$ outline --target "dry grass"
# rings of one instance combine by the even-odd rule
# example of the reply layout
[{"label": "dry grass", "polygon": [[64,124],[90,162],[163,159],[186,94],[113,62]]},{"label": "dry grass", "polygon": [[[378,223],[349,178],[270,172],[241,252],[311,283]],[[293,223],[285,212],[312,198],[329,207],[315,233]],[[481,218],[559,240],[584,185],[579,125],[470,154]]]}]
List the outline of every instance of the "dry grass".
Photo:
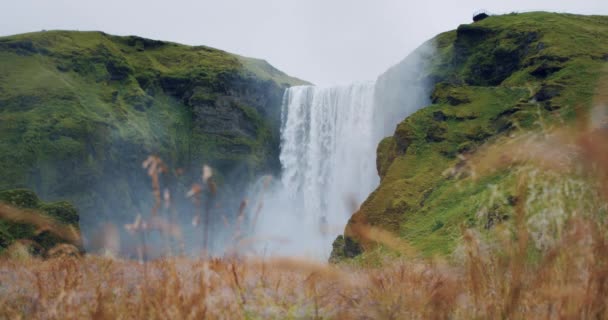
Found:
[{"label": "dry grass", "polygon": [[99,319],[163,319],[170,318],[183,319],[302,318],[373,319],[514,318],[606,318],[608,279],[608,244],[603,233],[594,221],[574,220],[557,249],[547,252],[539,263],[531,264],[525,259],[526,237],[522,235],[512,243],[505,243],[504,254],[491,254],[480,248],[479,239],[474,232],[465,232],[467,259],[461,264],[416,260],[395,260],[380,268],[369,269],[321,264],[306,260],[288,259],[223,259],[201,260],[178,258],[168,258],[141,264],[134,261],[116,260],[94,256],[57,258],[46,260],[0,260],[0,314],[7,318],[44,319],[94,318]]},{"label": "dry grass", "polygon": [[[380,267],[368,268],[349,265],[333,265],[301,259],[240,257],[236,255],[219,259],[171,257],[146,262],[106,258],[93,255],[78,257],[69,254],[46,260],[30,257],[0,259],[0,318],[29,319],[306,319],[608,319],[608,237],[606,225],[606,201],[608,197],[608,134],[605,129],[579,127],[575,130],[563,129],[525,135],[489,146],[459,164],[456,171],[468,170],[473,177],[486,175],[497,170],[525,166],[567,177],[575,175],[593,191],[592,203],[575,203],[573,207],[586,208],[588,212],[569,215],[564,221],[560,235],[553,244],[539,251],[531,244],[533,236],[528,225],[529,170],[518,171],[517,200],[512,221],[495,227],[496,243],[488,244],[486,239],[477,229],[462,229],[462,259],[445,260],[412,258],[414,248],[389,233],[362,225],[359,236],[399,252],[402,258],[392,258]],[[167,171],[159,158],[150,158],[144,166],[150,171],[156,203],[151,219],[144,221],[140,218],[125,228],[136,234],[156,228],[179,240],[181,232],[157,215],[163,201],[169,207],[170,195],[167,190],[161,195],[158,175]],[[206,218],[209,210],[202,205],[201,192],[215,193],[214,185],[210,184],[211,172],[207,168],[203,170],[203,185],[193,186],[190,195],[200,211],[195,216]],[[47,220],[38,223],[63,234],[70,234]],[[13,208],[0,207],[3,218],[19,215]],[[242,223],[247,203],[242,202],[236,223]],[[252,205],[254,223],[260,209],[260,205]],[[234,240],[242,239],[240,228]],[[36,220],[26,215],[22,219]]]},{"label": "dry grass", "polygon": [[[136,261],[105,258],[92,255],[77,257],[66,255],[46,260],[34,258],[0,260],[0,315],[4,318],[43,319],[79,319],[84,318],[107,319],[202,319],[284,318],[339,319],[441,319],[447,318],[572,319],[588,318],[603,319],[608,318],[608,243],[604,219],[594,214],[572,216],[567,220],[561,237],[555,245],[540,253],[540,259],[530,260],[530,235],[526,225],[527,175],[521,174],[512,232],[502,238],[499,246],[489,247],[476,230],[463,230],[464,260],[448,261],[397,258],[387,262],[380,268],[367,268],[345,265],[332,265],[297,259],[266,259],[237,257],[218,259],[200,259],[173,257],[142,263]],[[502,147],[502,151],[481,153],[468,164],[479,169],[494,161],[493,168],[525,161],[544,169],[568,174],[565,169],[576,164],[585,167],[590,185],[596,186],[600,199],[606,199],[606,167],[597,164],[608,163],[605,132],[597,131],[584,131],[572,137],[558,132],[540,138],[524,139],[527,149]],[[369,228],[362,235],[411,257],[411,247],[385,232]],[[558,154],[567,153],[568,157],[549,157],[531,147],[531,140],[539,150],[551,146],[551,151]],[[140,220],[130,227],[134,230],[144,229]],[[569,137],[568,143],[554,143],[561,136]],[[146,222],[148,228],[153,228],[154,217]],[[509,158],[495,154],[501,152],[509,154]]]}]

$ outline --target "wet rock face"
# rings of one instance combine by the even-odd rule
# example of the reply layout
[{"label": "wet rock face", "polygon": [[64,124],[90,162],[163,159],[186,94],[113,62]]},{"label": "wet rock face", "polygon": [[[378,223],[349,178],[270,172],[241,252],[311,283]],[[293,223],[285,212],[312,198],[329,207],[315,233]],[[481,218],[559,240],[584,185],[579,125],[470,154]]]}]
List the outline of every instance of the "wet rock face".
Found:
[{"label": "wet rock face", "polygon": [[[202,132],[230,136],[246,136],[250,138],[256,138],[260,124],[255,122],[266,121],[274,128],[278,128],[280,124],[280,108],[283,90],[271,81],[266,81],[243,77],[226,77],[219,82],[217,90],[212,92],[204,87],[196,87],[193,94],[188,97],[182,97],[192,109],[194,127]],[[253,113],[258,113],[258,117]]]}]

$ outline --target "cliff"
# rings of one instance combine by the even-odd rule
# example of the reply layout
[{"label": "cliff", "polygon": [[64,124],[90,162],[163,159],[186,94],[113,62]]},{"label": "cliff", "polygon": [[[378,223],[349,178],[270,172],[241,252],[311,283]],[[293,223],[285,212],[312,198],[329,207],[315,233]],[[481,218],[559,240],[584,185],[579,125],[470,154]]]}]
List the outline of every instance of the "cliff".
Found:
[{"label": "cliff", "polygon": [[221,188],[237,194],[240,186],[258,174],[277,172],[280,168],[278,159],[279,145],[280,107],[284,88],[306,82],[288,76],[264,61],[239,56],[204,46],[189,46],[131,36],[121,37],[98,32],[47,31],[0,38],[0,173],[0,189],[31,188],[42,198],[69,200],[79,208],[83,221],[97,221],[111,216],[129,219],[152,203],[149,180],[140,164],[151,154],[159,155],[171,168],[185,169],[183,186],[199,180],[202,165],[207,164],[215,168],[216,178]]},{"label": "cliff", "polygon": [[[382,182],[349,221],[344,236],[334,242],[333,260],[355,256],[376,246],[358,234],[357,229],[362,226],[371,226],[387,230],[405,240],[423,255],[451,254],[460,242],[463,227],[486,230],[510,217],[516,202],[514,187],[513,167],[476,179],[450,174],[480,147],[522,132],[542,131],[542,127],[571,123],[588,114],[598,85],[608,73],[608,17],[533,12],[489,17],[476,23],[462,25],[456,30],[440,34],[425,45],[436,49],[424,61],[424,69],[399,87],[383,92],[381,96],[399,96],[399,91],[409,91],[412,85],[429,84],[425,98],[428,104],[398,124],[392,136],[386,138],[379,144],[377,152],[377,168]],[[378,107],[397,108],[406,106],[408,102],[384,99]],[[487,207],[497,188],[502,190],[505,199]],[[379,79],[389,77],[398,70],[398,66]],[[490,211],[481,216],[479,211]],[[408,64],[410,57],[401,64]]]}]

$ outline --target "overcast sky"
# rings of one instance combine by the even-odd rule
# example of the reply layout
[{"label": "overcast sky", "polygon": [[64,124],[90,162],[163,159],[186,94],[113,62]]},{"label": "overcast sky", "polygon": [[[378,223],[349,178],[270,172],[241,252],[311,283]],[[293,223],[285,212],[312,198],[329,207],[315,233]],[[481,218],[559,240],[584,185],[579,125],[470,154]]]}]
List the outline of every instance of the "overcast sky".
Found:
[{"label": "overcast sky", "polygon": [[392,65],[398,62],[424,41],[443,31],[454,29],[460,24],[470,22],[473,12],[483,8],[495,13],[517,12],[536,10],[608,15],[608,0],[528,0],[494,1],[470,0],[426,0],[419,1],[393,0],[183,0],[0,0],[0,36],[46,29],[97,30],[120,35],[134,35],[195,45],[207,45],[242,55],[265,59],[278,68],[290,74],[317,84],[326,85],[373,79]]}]

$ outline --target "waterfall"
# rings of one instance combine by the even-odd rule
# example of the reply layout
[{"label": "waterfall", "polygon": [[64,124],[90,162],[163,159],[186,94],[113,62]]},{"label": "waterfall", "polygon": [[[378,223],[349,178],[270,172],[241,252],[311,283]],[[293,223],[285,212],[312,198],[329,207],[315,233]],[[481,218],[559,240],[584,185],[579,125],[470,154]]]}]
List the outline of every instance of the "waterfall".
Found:
[{"label": "waterfall", "polygon": [[428,42],[411,53],[407,58],[384,73],[374,82],[329,87],[301,86],[286,89],[282,106],[280,160],[282,167],[282,178],[268,191],[263,192],[263,210],[258,223],[254,223],[256,241],[263,243],[256,248],[264,250],[263,254],[304,255],[326,259],[331,251],[331,245],[336,236],[343,233],[345,225],[353,212],[363,202],[379,183],[376,167],[376,147],[383,137],[392,135],[398,123],[420,108],[429,104],[430,91],[433,85],[428,73],[429,62],[435,51],[434,44]]},{"label": "waterfall", "polygon": [[265,211],[261,228],[267,227],[261,234],[285,240],[279,250],[283,253],[292,253],[295,249],[299,254],[327,257],[331,249],[331,244],[337,235],[342,233],[349,218],[353,212],[377,185],[379,181],[375,164],[377,139],[374,133],[374,82],[322,88],[311,86],[299,86],[288,89],[285,94],[282,109],[281,144],[280,162],[283,168],[279,191],[272,199],[265,202],[273,208]]}]

